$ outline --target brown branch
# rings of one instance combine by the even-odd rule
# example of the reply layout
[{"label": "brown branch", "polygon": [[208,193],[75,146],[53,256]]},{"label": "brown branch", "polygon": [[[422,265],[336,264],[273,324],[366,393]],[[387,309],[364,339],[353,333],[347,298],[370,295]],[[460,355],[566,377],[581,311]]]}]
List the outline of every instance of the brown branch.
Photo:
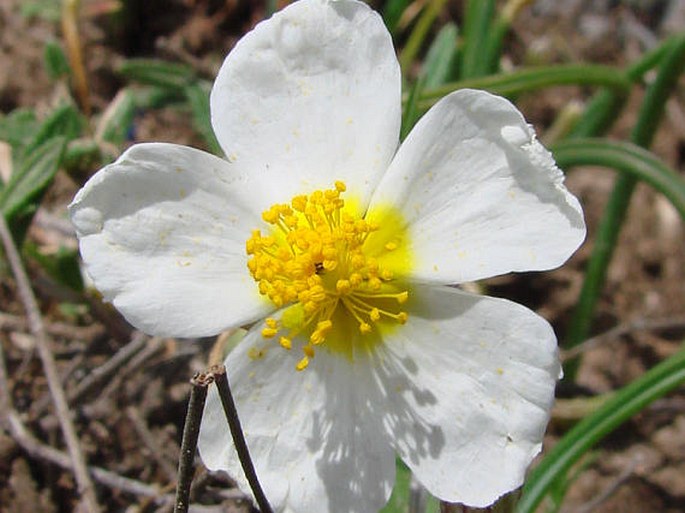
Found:
[{"label": "brown branch", "polygon": [[[16,411],[12,410],[7,412],[8,430],[16,442],[29,456],[46,461],[66,470],[72,470],[73,468],[70,457],[66,453],[44,444],[31,435],[21,421]],[[147,484],[137,480],[129,478],[99,467],[91,466],[88,469],[94,479],[104,486],[134,495],[153,499],[159,503],[173,503],[174,496],[170,494],[163,494],[159,487]],[[222,499],[241,500],[246,498],[244,494],[235,488],[230,490],[222,490],[219,495]]]},{"label": "brown branch", "polygon": [[[89,326],[74,326],[69,324],[56,322],[57,323],[45,323],[45,331],[52,336],[83,341],[90,341],[95,338],[104,334],[105,330],[103,326],[96,324]],[[23,331],[29,328],[26,319],[21,317],[4,312],[0,312],[0,329],[10,329]]]},{"label": "brown branch", "polygon": [[190,380],[192,385],[184,427],[178,471],[178,480],[174,513],[188,513],[190,489],[194,472],[193,464],[196,451],[202,417],[208,389],[214,378],[211,373],[198,373]]},{"label": "brown branch", "polygon": [[[163,348],[163,339],[155,338],[146,339],[145,347],[125,362],[119,362],[123,364],[123,368],[119,368],[119,364],[111,364],[110,370],[117,370],[113,378],[106,385],[102,385],[95,403],[106,400],[110,395],[116,391],[121,384],[126,379],[149,359]],[[45,429],[51,429],[55,427],[58,420],[54,416],[50,415],[40,419],[41,426]],[[83,387],[84,394],[86,389],[96,384],[85,378],[86,383],[77,385],[75,391],[79,391]],[[38,408],[34,411],[44,411]],[[108,366],[107,362],[101,367]],[[69,400],[71,403],[72,399],[70,394]],[[134,343],[132,340],[127,346]],[[128,351],[125,346],[122,350]],[[108,370],[107,374],[112,374]]]},{"label": "brown branch", "polygon": [[213,375],[221,400],[226,417],[233,439],[236,451],[245,475],[250,486],[258,506],[262,513],[274,513],[260,485],[244,436],[228,381],[225,366],[224,365],[214,366],[209,370]]},{"label": "brown branch", "polygon": [[170,483],[174,483],[176,479],[176,471],[174,467],[168,460],[164,458],[163,452],[158,442],[149,429],[147,424],[137,408],[133,406],[126,407],[126,414],[141,441],[149,450],[152,456],[166,476]]},{"label": "brown branch", "polygon": [[153,337],[148,340],[146,345],[143,350],[139,352],[127,362],[125,366],[116,373],[115,378],[111,380],[103,390],[101,394],[101,398],[107,397],[119,388],[122,382],[130,376],[146,363],[159,352],[164,349],[164,339]]},{"label": "brown branch", "polygon": [[68,58],[72,70],[73,82],[74,87],[79,104],[87,118],[90,114],[91,108],[89,93],[89,89],[81,44],[80,34],[78,26],[78,13],[80,4],[80,0],[62,0],[62,14],[61,18],[63,35],[67,49]]},{"label": "brown branch", "polygon": [[638,319],[620,324],[602,333],[587,339],[580,344],[570,349],[561,351],[561,360],[564,362],[575,358],[584,352],[598,345],[603,342],[611,340],[635,331],[660,331],[672,329],[685,329],[685,318],[680,317],[669,318],[652,320],[648,319]]},{"label": "brown branch", "polygon": [[[25,452],[32,457],[46,461],[66,470],[73,470],[71,458],[65,453],[50,446],[43,444],[30,434],[15,411],[10,411],[9,416],[9,431],[13,438]],[[117,489],[135,495],[155,498],[159,498],[163,496],[159,488],[128,478],[98,467],[90,467],[89,469],[95,479],[102,484],[110,488]]]},{"label": "brown branch", "polygon": [[[0,343],[0,422],[20,448],[33,458],[42,460],[68,471],[73,471],[73,464],[69,455],[39,441],[29,432],[12,403],[3,349]],[[170,494],[164,494],[160,488],[110,471],[99,467],[91,466],[87,469],[95,480],[103,486],[130,494],[151,499],[158,504],[166,504],[173,506],[174,496]],[[229,489],[227,490],[217,490],[216,493],[221,500],[243,500],[247,498],[239,489]]]},{"label": "brown branch", "polygon": [[[43,444],[31,435],[21,420],[19,414],[13,407],[3,350],[0,344],[0,411],[2,415],[3,426],[17,443],[29,456],[47,461],[67,470],[73,470],[73,465],[70,456],[63,452]],[[160,493],[158,489],[100,468],[91,467],[90,471],[97,480],[107,486],[134,494],[150,497],[159,497]]]},{"label": "brown branch", "polygon": [[38,352],[42,363],[50,391],[73,466],[74,475],[77,483],[79,492],[88,511],[94,513],[100,511],[92,482],[87,472],[85,459],[71,419],[66,399],[53,356],[49,347],[49,341],[42,320],[36,299],[32,292],[28,277],[25,271],[13,239],[9,231],[4,216],[0,215],[0,237],[5,248],[5,253],[14,274],[20,298],[25,307],[30,329],[36,340]]},{"label": "brown branch", "polygon": [[91,371],[68,395],[68,401],[72,403],[78,400],[92,388],[101,383],[104,379],[112,374],[121,367],[146,346],[148,340],[147,336],[141,333],[136,333],[128,344],[122,347],[110,358],[105,363]]},{"label": "brown branch", "polygon": [[9,415],[12,408],[13,408],[9,384],[4,356],[4,352],[2,347],[2,343],[0,341],[0,416],[0,422],[3,427],[9,422]]}]

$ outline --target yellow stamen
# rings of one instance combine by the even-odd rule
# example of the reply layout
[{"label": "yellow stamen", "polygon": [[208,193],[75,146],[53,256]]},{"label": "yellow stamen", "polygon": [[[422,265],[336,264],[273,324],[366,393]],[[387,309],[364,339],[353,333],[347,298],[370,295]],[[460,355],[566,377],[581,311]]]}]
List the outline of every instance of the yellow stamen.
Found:
[{"label": "yellow stamen", "polygon": [[349,331],[336,332],[336,325],[353,321],[362,335],[370,334],[381,326],[400,325],[407,322],[408,314],[397,306],[408,301],[409,294],[396,279],[397,268],[404,272],[403,266],[387,267],[386,261],[397,262],[407,258],[406,231],[398,212],[391,210],[384,223],[382,215],[371,221],[359,216],[340,196],[347,190],[345,183],[336,180],[333,188],[293,197],[290,204],[275,204],[262,213],[262,219],[271,227],[270,234],[255,228],[246,242],[247,264],[248,270],[257,283],[259,292],[279,308],[286,307],[280,318],[267,318],[261,332],[263,338],[274,338],[284,329],[277,342],[286,350],[291,349],[296,338],[304,341],[301,348],[305,356],[296,364],[297,371],[305,369],[315,355],[314,347],[324,344],[330,336],[335,338],[335,347],[353,345],[356,338],[349,339]]},{"label": "yellow stamen", "polygon": [[309,358],[305,355],[296,365],[296,370],[299,371],[306,369],[309,364]]},{"label": "yellow stamen", "polygon": [[268,327],[262,329],[261,333],[264,338],[273,338],[278,332],[279,331],[275,328],[268,328]]}]

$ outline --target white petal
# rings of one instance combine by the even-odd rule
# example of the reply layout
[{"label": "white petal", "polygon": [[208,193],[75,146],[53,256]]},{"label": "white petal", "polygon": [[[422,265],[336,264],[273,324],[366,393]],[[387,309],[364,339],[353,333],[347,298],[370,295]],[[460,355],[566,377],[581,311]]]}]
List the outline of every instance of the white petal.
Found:
[{"label": "white petal", "polygon": [[[256,326],[228,357],[226,366],[242,426],[261,485],[275,510],[296,513],[336,513],[342,511],[353,513],[374,513],[382,507],[389,497],[394,479],[394,452],[385,439],[378,414],[369,407],[364,384],[370,382],[371,376],[368,365],[353,364],[344,357],[319,349],[307,369],[299,373],[294,367],[303,354],[294,342],[291,351],[284,350],[273,340],[264,340],[259,333],[262,326]],[[246,493],[250,491],[237,458],[216,390],[210,390],[201,426],[199,449],[203,462],[210,470],[226,470]]]},{"label": "white petal", "polygon": [[378,380],[385,383],[388,405],[384,421],[388,435],[401,457],[429,492],[444,500],[483,508],[522,484],[526,468],[540,449],[554,395],[555,382],[560,373],[554,333],[547,322],[522,306],[504,300],[471,295],[449,287],[419,287],[413,290],[407,325],[387,335],[377,354]]},{"label": "white petal", "polygon": [[399,68],[390,36],[379,15],[363,3],[355,1],[300,0],[259,24],[238,43],[225,60],[212,90],[211,99],[212,125],[229,161],[239,162],[269,179],[269,186],[261,192],[272,203],[287,200],[295,194],[332,185],[335,180],[343,180],[365,206],[372,190],[395,152],[398,142],[401,111],[401,88]]},{"label": "white petal", "polygon": [[585,226],[580,205],[563,185],[563,176],[550,155],[535,138],[534,133],[514,106],[506,100],[481,91],[463,90],[451,94],[440,101],[421,119],[402,145],[372,199],[370,214],[376,204],[391,204],[401,209],[408,226],[415,257],[414,279],[436,283],[459,283],[493,276],[513,271],[544,270],[560,266],[582,242],[585,236]]},{"label": "white petal", "polygon": [[215,334],[229,327],[238,326],[261,317],[274,308],[261,298],[246,266],[245,242],[253,229],[262,224],[259,213],[252,209],[245,176],[217,157],[191,148],[168,144],[142,144],[131,147],[115,162],[95,174],[79,192],[70,206],[70,214],[80,241],[80,250],[90,276],[107,301],[111,301],[134,326],[148,333],[163,336],[191,337]]}]

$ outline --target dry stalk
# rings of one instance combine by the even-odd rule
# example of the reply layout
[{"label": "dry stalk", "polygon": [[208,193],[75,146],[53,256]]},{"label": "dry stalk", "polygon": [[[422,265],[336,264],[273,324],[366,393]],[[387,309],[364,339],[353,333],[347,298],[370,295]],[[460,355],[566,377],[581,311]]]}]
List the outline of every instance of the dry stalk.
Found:
[{"label": "dry stalk", "polygon": [[4,217],[0,215],[0,232],[6,255],[15,278],[20,298],[25,308],[30,329],[36,341],[38,351],[48,383],[49,390],[54,402],[56,411],[68,450],[79,492],[87,511],[95,513],[101,510],[96,498],[94,486],[87,471],[84,455],[74,428],[71,418],[65,395],[51,350],[37,302],[30,285],[29,280],[14,242]]}]

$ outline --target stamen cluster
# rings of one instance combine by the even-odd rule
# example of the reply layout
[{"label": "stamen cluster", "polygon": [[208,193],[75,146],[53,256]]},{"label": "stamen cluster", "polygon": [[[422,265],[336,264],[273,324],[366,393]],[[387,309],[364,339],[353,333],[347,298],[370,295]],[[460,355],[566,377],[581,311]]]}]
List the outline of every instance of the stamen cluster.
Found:
[{"label": "stamen cluster", "polygon": [[[345,183],[338,181],[333,189],[295,196],[289,204],[275,204],[262,214],[263,220],[274,228],[265,236],[257,228],[246,243],[249,271],[258,284],[260,293],[266,296],[278,307],[293,305],[285,311],[281,319],[268,318],[261,334],[268,339],[274,337],[285,328],[290,332],[279,337],[280,345],[290,350],[293,337],[308,332],[308,342],[303,348],[304,356],[297,366],[298,371],[306,368],[314,354],[314,346],[323,343],[333,327],[333,315],[340,304],[355,321],[361,334],[371,333],[373,324],[386,320],[393,320],[401,324],[406,322],[408,313],[386,306],[393,303],[399,305],[408,300],[408,291],[398,291],[387,285],[393,278],[393,273],[379,265],[378,260],[364,253],[365,242],[379,227],[345,210],[345,202],[340,196],[346,189]],[[384,251],[393,251],[398,247],[395,243],[386,243]]]}]

